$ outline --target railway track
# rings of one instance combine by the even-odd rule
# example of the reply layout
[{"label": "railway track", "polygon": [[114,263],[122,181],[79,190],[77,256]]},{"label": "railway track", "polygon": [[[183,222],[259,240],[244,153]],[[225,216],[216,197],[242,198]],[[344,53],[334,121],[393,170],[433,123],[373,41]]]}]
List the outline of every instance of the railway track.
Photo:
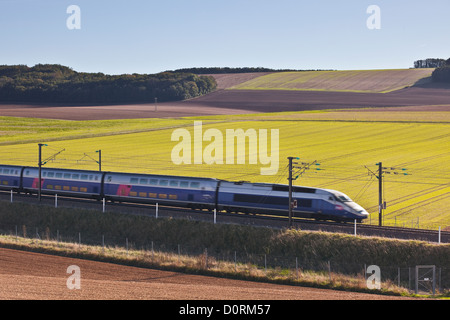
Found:
[{"label": "railway track", "polygon": [[[58,196],[57,201],[54,196],[43,195],[40,204],[35,195],[18,194],[14,193],[11,199],[11,193],[0,190],[0,201],[7,202],[11,201],[16,202],[51,206],[79,208],[109,212],[117,212],[152,216],[180,218],[213,222],[238,224],[276,228],[284,228],[288,227],[288,219],[283,217],[260,215],[232,214],[223,212],[217,213],[215,219],[213,213],[209,211],[193,210],[183,208],[158,206],[158,210],[155,205],[149,204],[125,203],[113,203],[107,202],[104,207],[103,202],[92,199],[66,197]],[[362,235],[410,240],[418,240],[436,243],[450,243],[450,232],[434,230],[399,227],[379,226],[363,224],[345,223],[341,223],[294,218],[293,223],[293,227],[303,230],[331,232]]]}]

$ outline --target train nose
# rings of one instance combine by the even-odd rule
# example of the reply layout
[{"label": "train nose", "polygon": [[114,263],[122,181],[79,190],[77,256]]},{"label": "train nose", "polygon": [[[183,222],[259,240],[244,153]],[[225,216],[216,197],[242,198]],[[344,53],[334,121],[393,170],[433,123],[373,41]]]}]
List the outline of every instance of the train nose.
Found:
[{"label": "train nose", "polygon": [[355,203],[353,203],[351,207],[352,212],[363,219],[368,218],[369,214],[364,208],[359,205]]}]

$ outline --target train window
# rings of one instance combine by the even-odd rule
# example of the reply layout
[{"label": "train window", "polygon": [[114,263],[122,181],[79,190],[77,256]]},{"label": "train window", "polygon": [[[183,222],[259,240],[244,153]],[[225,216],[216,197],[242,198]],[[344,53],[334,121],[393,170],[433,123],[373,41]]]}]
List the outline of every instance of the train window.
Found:
[{"label": "train window", "polygon": [[148,184],[148,179],[146,178],[141,178],[139,181],[140,184]]},{"label": "train window", "polygon": [[89,175],[89,180],[92,181],[94,177],[92,176],[94,175]]},{"label": "train window", "polygon": [[2,173],[2,169],[0,167],[0,173]]},{"label": "train window", "polygon": [[198,182],[191,182],[190,185],[191,188],[200,188],[200,183]]},{"label": "train window", "polygon": [[25,174],[28,176],[30,175],[30,171],[28,169]]},{"label": "train window", "polygon": [[47,177],[54,177],[54,172],[48,172],[47,175]]},{"label": "train window", "polygon": [[107,178],[107,182],[111,182],[112,180],[112,176],[108,176]]},{"label": "train window", "polygon": [[47,172],[42,172],[42,176],[45,177],[47,176]]},{"label": "train window", "polygon": [[149,184],[152,185],[158,185],[158,179],[150,179]]},{"label": "train window", "polygon": [[56,173],[55,176],[57,178],[62,178],[62,175],[64,174],[60,173]]},{"label": "train window", "polygon": [[[315,193],[316,191],[316,189],[312,188],[299,187],[293,186],[292,189],[293,192],[298,193]],[[280,191],[287,192],[289,191],[289,187],[288,186],[280,185],[273,185],[272,188],[273,191]]]},{"label": "train window", "polygon": [[180,181],[180,187],[187,188],[189,187],[189,182],[187,181]]},{"label": "train window", "polygon": [[131,184],[137,184],[138,182],[138,178],[131,178],[130,181]]},{"label": "train window", "polygon": [[170,186],[174,187],[178,187],[178,181],[175,181],[171,180],[170,182]]},{"label": "train window", "polygon": [[160,180],[159,183],[160,186],[168,186],[168,180]]},{"label": "train window", "polygon": [[9,174],[10,169],[9,171],[9,169],[4,169],[3,172],[5,174]]},{"label": "train window", "polygon": [[86,174],[82,174],[81,176],[81,180],[88,180],[88,175]]},{"label": "train window", "polygon": [[72,174],[72,179],[79,179],[79,174]]},{"label": "train window", "polygon": [[97,181],[98,181],[98,176],[94,176],[94,180]]},{"label": "train window", "polygon": [[69,173],[64,173],[64,179],[71,179],[71,174]]}]

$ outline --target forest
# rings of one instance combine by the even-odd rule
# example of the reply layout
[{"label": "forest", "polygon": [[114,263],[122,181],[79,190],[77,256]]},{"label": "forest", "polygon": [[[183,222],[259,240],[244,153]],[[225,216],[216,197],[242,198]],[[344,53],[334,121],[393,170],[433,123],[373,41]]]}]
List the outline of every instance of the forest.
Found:
[{"label": "forest", "polygon": [[216,89],[217,85],[215,79],[209,76],[201,76],[186,72],[164,72],[156,74],[136,74],[108,75],[101,73],[93,73],[77,72],[68,67],[56,64],[38,64],[32,67],[24,65],[0,65],[0,102],[65,103],[111,103],[154,102],[156,97],[158,102],[183,100],[206,94]]}]

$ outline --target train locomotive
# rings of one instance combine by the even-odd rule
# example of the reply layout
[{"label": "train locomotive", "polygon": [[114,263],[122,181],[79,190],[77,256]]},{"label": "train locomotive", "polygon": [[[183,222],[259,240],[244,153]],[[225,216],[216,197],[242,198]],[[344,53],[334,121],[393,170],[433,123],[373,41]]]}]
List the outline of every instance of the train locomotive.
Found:
[{"label": "train locomotive", "polygon": [[[281,184],[238,182],[207,178],[143,174],[50,168],[41,168],[41,193],[114,201],[138,203],[149,203],[195,209],[202,209],[224,211],[231,213],[260,214],[283,216],[288,216],[288,186]],[[297,186],[293,186],[292,193],[292,199],[298,204],[293,210],[294,217],[312,218],[318,220],[329,220],[341,222],[356,220],[360,222],[368,217],[367,211],[341,192],[327,189]],[[38,192],[39,169],[35,167],[27,167],[7,165],[0,165],[0,189],[32,194]]]}]

